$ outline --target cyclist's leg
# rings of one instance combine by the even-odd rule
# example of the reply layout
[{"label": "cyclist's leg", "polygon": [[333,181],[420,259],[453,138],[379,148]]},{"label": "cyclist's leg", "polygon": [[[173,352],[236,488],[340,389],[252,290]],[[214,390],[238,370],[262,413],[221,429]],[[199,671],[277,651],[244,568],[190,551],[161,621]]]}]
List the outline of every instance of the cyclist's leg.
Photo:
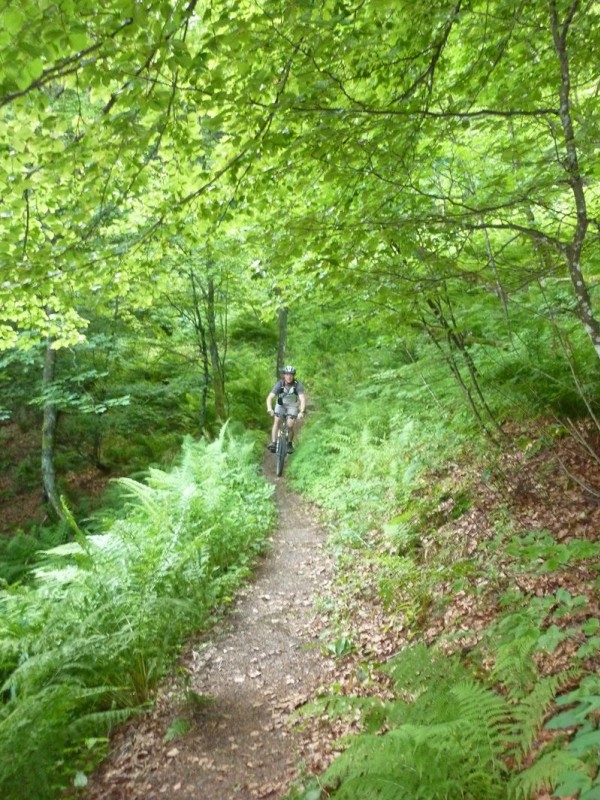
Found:
[{"label": "cyclist's leg", "polygon": [[273,443],[276,442],[281,421],[281,416],[276,413],[274,417],[271,436],[271,440]]},{"label": "cyclist's leg", "polygon": [[296,417],[292,415],[288,415],[286,418],[286,421],[288,429],[288,441],[292,442],[294,438],[294,428]]},{"label": "cyclist's leg", "polygon": [[276,413],[274,417],[273,422],[270,441],[267,445],[267,449],[271,451],[271,452],[275,452],[277,440],[281,422],[281,417]]}]

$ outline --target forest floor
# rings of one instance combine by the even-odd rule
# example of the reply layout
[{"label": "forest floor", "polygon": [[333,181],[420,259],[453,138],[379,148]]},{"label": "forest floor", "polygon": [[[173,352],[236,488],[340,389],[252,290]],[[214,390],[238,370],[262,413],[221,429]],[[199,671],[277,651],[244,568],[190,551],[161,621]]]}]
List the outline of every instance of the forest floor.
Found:
[{"label": "forest floor", "polygon": [[[110,757],[92,777],[83,800],[157,800],[163,796],[189,800],[277,800],[309,773],[321,774],[339,749],[339,736],[357,729],[356,721],[332,721],[325,713],[296,724],[294,711],[335,684],[338,692],[387,694],[385,681],[368,664],[381,663],[414,639],[415,631],[401,614],[382,604],[374,567],[363,556],[343,585],[325,546],[326,535],[311,509],[287,489],[285,481],[277,481],[275,494],[280,520],[271,551],[218,629],[190,644],[173,678],[164,685],[153,713],[125,725],[112,739]],[[497,465],[499,478],[493,486],[466,466],[448,465],[454,487],[469,485],[476,502],[456,518],[451,499],[442,501],[430,520],[436,531],[422,537],[424,557],[432,536],[463,559],[476,559],[480,547],[497,536],[499,513],[509,516],[514,533],[547,529],[560,544],[573,538],[597,540],[600,533],[600,463],[592,454],[600,449],[596,435],[587,448],[571,436],[539,448],[525,443],[508,448]],[[450,634],[458,647],[470,647],[500,612],[501,590],[514,583],[526,596],[542,597],[560,590],[587,597],[584,617],[600,615],[596,586],[598,564],[584,562],[551,572],[517,569],[501,551],[496,558],[497,579],[481,577],[477,593],[440,583],[431,607],[419,623],[419,638],[429,645]],[[567,668],[579,643],[568,638],[539,662],[540,673],[550,674]],[[342,607],[346,619],[327,617],[330,607]],[[587,667],[592,674],[599,666],[597,653],[591,656]],[[563,620],[565,626],[578,621],[570,613]],[[549,800],[549,795],[541,790],[536,800]],[[182,724],[181,737],[169,737]],[[514,443],[524,432],[512,431]]]},{"label": "forest floor", "polygon": [[[33,526],[40,526],[53,523],[45,505],[41,477],[40,429],[36,426],[25,427],[14,422],[1,422],[0,427],[0,536],[13,536],[17,529],[29,530]],[[75,507],[83,500],[89,510],[99,506],[111,476],[91,466],[61,474],[61,491],[66,487],[70,506]]]},{"label": "forest floor", "polygon": [[[401,615],[381,603],[376,566],[363,558],[354,564],[352,577],[342,578],[325,545],[326,535],[313,509],[288,490],[286,481],[276,481],[275,497],[280,519],[271,549],[218,628],[189,645],[172,677],[163,685],[153,711],[124,725],[113,737],[108,758],[91,778],[82,800],[157,800],[163,796],[191,800],[277,800],[307,775],[321,773],[337,753],[340,736],[357,729],[357,721],[336,722],[317,714],[299,723],[293,712],[335,684],[341,693],[386,693],[385,681],[368,664],[381,663],[414,639],[415,632]],[[432,511],[435,532],[423,536],[423,552],[429,548],[431,537],[444,542],[462,558],[475,558],[483,543],[496,537],[498,518],[509,518],[514,531],[549,530],[561,544],[575,537],[596,541],[600,535],[600,462],[591,454],[600,450],[597,434],[587,448],[570,436],[540,448],[531,445],[540,432],[513,431],[513,441],[524,441],[507,449],[497,465],[498,477],[493,486],[466,466],[451,465],[438,480],[450,479],[456,487],[468,485],[476,502],[456,519],[451,498]],[[498,586],[458,591],[443,583],[437,588],[430,611],[420,621],[419,638],[429,644],[452,633],[458,647],[471,645],[499,613]],[[520,590],[535,598],[563,589],[588,596],[587,614],[600,615],[596,588],[597,565],[584,562],[553,573],[515,572],[501,551],[495,564],[502,583],[516,582]],[[573,643],[565,642],[539,663],[542,674],[564,669],[571,662]],[[596,654],[588,666],[593,673],[600,665]],[[536,800],[548,800],[549,794],[540,791]]]},{"label": "forest floor", "polygon": [[[469,648],[499,613],[501,592],[510,585],[531,598],[552,595],[559,589],[588,598],[585,609],[572,613],[600,619],[597,585],[598,564],[586,560],[550,571],[516,568],[502,548],[495,554],[490,575],[478,579],[477,591],[440,582],[423,617],[409,624],[401,612],[383,604],[376,558],[367,557],[382,543],[380,526],[364,534],[365,547],[344,575],[326,542],[327,532],[319,522],[318,511],[289,490],[285,479],[275,479],[267,456],[264,473],[273,481],[280,522],[253,576],[213,630],[190,641],[169,678],[161,686],[152,710],[123,724],[111,738],[107,758],[89,778],[88,786],[76,795],[81,800],[157,800],[164,797],[185,800],[278,800],[307,775],[321,773],[339,751],[339,736],[357,729],[356,721],[331,721],[323,714],[299,721],[295,711],[335,685],[339,693],[386,693],[386,685],[370,665],[384,662],[416,637],[428,645],[451,636],[458,647]],[[424,565],[440,545],[459,559],[475,560],[500,534],[521,536],[530,531],[549,531],[560,546],[574,539],[600,540],[600,432],[583,428],[569,436],[554,436],[553,425],[506,429],[509,444],[495,462],[493,481],[474,464],[451,463],[429,480],[450,489],[435,509],[430,507],[419,546]],[[541,674],[556,673],[570,664],[577,644],[571,637],[539,661]],[[471,502],[457,514],[455,501],[467,490]],[[600,656],[595,652],[586,667],[593,673],[600,669]],[[582,622],[567,614],[562,624]],[[542,791],[537,800],[549,800]]]},{"label": "forest floor", "polygon": [[327,595],[333,565],[324,547],[326,534],[307,506],[286,487],[285,481],[268,476],[277,483],[274,490],[280,520],[270,546],[251,582],[240,593],[232,607],[214,630],[189,644],[172,676],[162,687],[153,711],[124,725],[112,739],[108,758],[92,776],[83,796],[87,800],[150,800],[165,797],[187,800],[265,800],[280,797],[304,769],[320,771],[325,766],[321,746],[315,742],[314,726],[299,727],[290,725],[290,714],[314,695],[321,684],[330,684],[333,662],[324,653],[320,638],[327,629],[326,615],[319,610],[321,598]]}]

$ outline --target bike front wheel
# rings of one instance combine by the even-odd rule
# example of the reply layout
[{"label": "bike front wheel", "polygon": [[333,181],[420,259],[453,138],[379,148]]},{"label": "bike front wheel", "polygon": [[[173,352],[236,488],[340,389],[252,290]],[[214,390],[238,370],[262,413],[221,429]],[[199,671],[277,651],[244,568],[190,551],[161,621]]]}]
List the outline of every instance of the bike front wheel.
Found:
[{"label": "bike front wheel", "polygon": [[276,476],[281,477],[283,473],[286,455],[287,455],[287,432],[280,434],[277,441],[276,458]]}]

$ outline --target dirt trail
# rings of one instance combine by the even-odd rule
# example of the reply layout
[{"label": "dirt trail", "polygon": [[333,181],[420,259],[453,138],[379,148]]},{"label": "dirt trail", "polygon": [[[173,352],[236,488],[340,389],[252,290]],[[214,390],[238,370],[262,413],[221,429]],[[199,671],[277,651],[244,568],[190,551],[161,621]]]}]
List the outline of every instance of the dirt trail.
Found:
[{"label": "dirt trail", "polygon": [[[275,497],[279,512],[279,526],[273,537],[271,551],[261,562],[252,582],[243,590],[230,613],[211,635],[191,646],[182,659],[188,689],[211,700],[192,704],[178,681],[164,687],[153,715],[136,720],[115,735],[110,756],[94,776],[85,793],[86,800],[131,800],[170,797],[186,800],[273,800],[282,796],[304,763],[311,767],[319,757],[308,733],[303,736],[290,728],[288,717],[292,710],[314,694],[332,666],[319,647],[319,635],[325,623],[318,610],[318,598],[326,594],[332,566],[324,548],[325,534],[301,500],[287,490],[285,481],[269,477],[276,482]],[[186,734],[166,742],[163,736],[176,719],[184,719],[192,726]]]}]

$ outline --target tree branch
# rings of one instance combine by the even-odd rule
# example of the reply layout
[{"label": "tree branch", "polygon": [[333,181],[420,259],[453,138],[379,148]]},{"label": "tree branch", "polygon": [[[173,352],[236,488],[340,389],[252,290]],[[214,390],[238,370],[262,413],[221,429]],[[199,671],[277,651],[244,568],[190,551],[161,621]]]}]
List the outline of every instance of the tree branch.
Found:
[{"label": "tree branch", "polygon": [[[82,62],[86,57],[100,49],[104,44],[105,39],[76,54],[69,57],[46,69],[42,73],[40,77],[31,82],[29,86],[22,90],[8,93],[0,98],[0,108],[15,100],[43,87],[49,83],[60,79],[77,72],[82,67]],[[118,28],[107,36],[107,39],[113,39],[123,30],[134,22],[132,18],[127,18]]]}]

